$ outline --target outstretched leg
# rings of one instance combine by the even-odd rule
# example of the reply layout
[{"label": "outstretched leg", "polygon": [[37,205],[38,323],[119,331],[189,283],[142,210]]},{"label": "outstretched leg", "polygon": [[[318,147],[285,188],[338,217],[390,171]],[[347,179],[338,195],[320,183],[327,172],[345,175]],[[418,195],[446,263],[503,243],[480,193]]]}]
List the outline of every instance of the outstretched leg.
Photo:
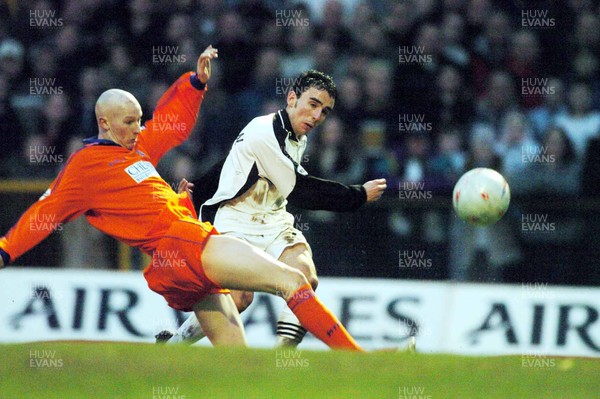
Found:
[{"label": "outstretched leg", "polygon": [[[305,276],[299,271],[290,267],[239,239],[226,236],[215,235],[209,238],[202,253],[202,262],[204,271],[207,277],[221,286],[226,288],[251,291],[260,291],[278,295],[284,298],[292,311],[298,318],[305,328],[332,348],[343,349],[362,350],[334,315],[316,297],[312,288]],[[199,320],[204,328],[203,320]]]}]

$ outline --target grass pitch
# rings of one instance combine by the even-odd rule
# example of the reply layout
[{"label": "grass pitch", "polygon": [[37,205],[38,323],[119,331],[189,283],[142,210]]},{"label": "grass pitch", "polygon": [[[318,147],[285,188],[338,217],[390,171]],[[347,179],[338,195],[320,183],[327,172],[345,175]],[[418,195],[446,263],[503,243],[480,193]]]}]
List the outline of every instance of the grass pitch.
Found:
[{"label": "grass pitch", "polygon": [[600,396],[600,359],[548,358],[529,359],[518,356],[494,357],[471,357],[383,352],[364,354],[326,351],[322,352],[174,346],[158,346],[146,344],[78,342],[48,342],[10,345],[0,345],[0,398],[88,399],[93,398],[187,399],[204,398],[266,399],[275,398],[347,398],[400,399],[546,398],[591,399]]}]

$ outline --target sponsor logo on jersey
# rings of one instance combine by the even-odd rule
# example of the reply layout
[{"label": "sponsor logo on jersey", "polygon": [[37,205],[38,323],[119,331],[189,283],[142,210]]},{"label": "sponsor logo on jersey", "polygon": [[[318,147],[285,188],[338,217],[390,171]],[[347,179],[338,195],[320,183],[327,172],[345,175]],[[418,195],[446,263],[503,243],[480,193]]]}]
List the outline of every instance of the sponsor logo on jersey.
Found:
[{"label": "sponsor logo on jersey", "polygon": [[139,161],[124,169],[127,174],[138,184],[150,177],[160,177],[158,173],[154,167],[151,162],[145,161]]}]

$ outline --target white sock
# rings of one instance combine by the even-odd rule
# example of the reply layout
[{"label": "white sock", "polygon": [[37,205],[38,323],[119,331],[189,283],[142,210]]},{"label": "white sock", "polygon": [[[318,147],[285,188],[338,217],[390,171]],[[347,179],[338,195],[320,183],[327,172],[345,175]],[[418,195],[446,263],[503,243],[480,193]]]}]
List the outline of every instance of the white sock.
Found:
[{"label": "white sock", "polygon": [[303,339],[306,333],[306,331],[301,325],[298,319],[286,305],[281,313],[277,323],[277,338],[276,345],[277,347],[286,346],[297,346]]},{"label": "white sock", "polygon": [[173,336],[167,342],[167,344],[175,344],[184,342],[190,344],[194,343],[205,337],[200,324],[197,319],[196,315],[192,313],[184,322],[178,329]]}]

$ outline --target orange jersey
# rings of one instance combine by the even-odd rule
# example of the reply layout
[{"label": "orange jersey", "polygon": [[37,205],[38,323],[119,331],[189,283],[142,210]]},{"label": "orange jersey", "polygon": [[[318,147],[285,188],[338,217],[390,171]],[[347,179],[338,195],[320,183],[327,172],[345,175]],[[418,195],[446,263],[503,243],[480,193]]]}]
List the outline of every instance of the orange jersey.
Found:
[{"label": "orange jersey", "polygon": [[164,154],[187,139],[196,121],[205,90],[195,74],[186,73],[177,80],[160,99],[153,114],[153,119],[146,123],[133,149],[129,150],[108,140],[94,139],[85,141],[86,145],[70,157],[63,169],[43,196],[24,213],[16,224],[0,241],[0,248],[9,255],[12,262],[47,237],[61,224],[74,219],[83,214],[92,225],[110,236],[150,254],[155,250],[158,241],[176,220],[196,217],[191,200],[186,193],[178,194],[160,177],[155,168]]}]

